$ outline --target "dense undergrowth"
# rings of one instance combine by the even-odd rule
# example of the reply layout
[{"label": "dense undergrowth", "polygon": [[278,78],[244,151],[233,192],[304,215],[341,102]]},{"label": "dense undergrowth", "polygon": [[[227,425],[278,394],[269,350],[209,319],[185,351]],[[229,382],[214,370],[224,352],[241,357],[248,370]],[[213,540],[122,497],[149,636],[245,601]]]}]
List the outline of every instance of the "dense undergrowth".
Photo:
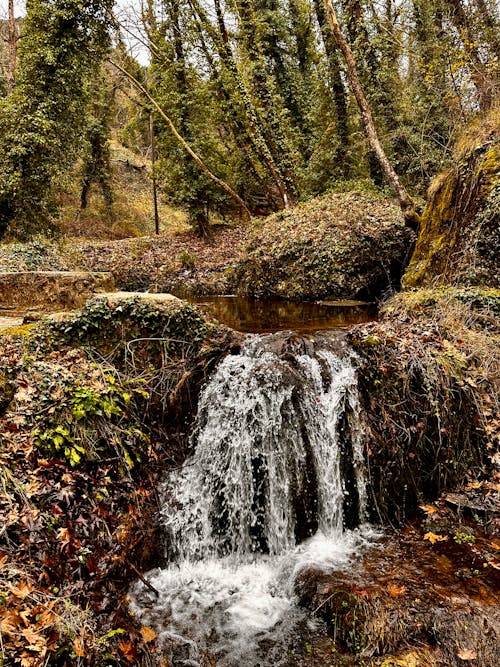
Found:
[{"label": "dense undergrowth", "polygon": [[131,580],[159,561],[156,487],[166,465],[175,465],[186,439],[185,412],[195,399],[198,385],[228,344],[229,333],[204,322],[196,312],[181,302],[150,306],[131,301],[112,306],[98,300],[68,320],[41,325],[27,332],[0,335],[0,433],[1,530],[0,535],[0,621],[2,664],[27,667],[89,665],[154,665],[151,646],[156,634],[148,628],[138,626],[128,612],[124,596]]},{"label": "dense undergrowth", "polygon": [[413,514],[418,503],[438,496],[445,489],[486,476],[498,463],[499,433],[500,332],[498,326],[498,291],[491,290],[442,288],[437,290],[406,292],[395,296],[386,304],[381,321],[354,329],[349,338],[361,357],[360,386],[368,424],[367,450],[373,499],[373,515],[384,521],[396,519],[399,523]]}]

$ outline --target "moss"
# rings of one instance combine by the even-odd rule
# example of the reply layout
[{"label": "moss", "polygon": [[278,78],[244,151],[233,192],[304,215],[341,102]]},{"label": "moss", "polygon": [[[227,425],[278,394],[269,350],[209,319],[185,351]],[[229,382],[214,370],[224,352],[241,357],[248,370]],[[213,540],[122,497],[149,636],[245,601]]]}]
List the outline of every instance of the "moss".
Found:
[{"label": "moss", "polygon": [[429,189],[427,206],[422,216],[421,227],[413,255],[403,279],[404,286],[415,287],[442,284],[487,285],[500,287],[500,277],[497,264],[500,251],[500,149],[498,128],[487,124],[488,132],[479,132],[474,142],[469,135],[466,140],[459,142],[460,149],[455,152],[456,160],[454,167],[445,171],[436,178]]},{"label": "moss", "polygon": [[493,288],[441,286],[437,287],[405,291],[393,296],[381,309],[381,313],[386,315],[404,317],[410,315],[429,313],[439,304],[442,309],[452,302],[457,302],[467,305],[474,311],[478,312],[489,313],[495,317],[500,317],[500,289]]},{"label": "moss", "polygon": [[319,197],[295,208],[274,215],[255,226],[253,241],[249,244],[247,254],[240,262],[237,270],[238,292],[257,297],[291,299],[314,299],[328,297],[337,299],[374,298],[390,285],[397,285],[412,238],[411,233],[404,227],[399,210],[393,203],[365,192],[350,192]]},{"label": "moss", "polygon": [[30,323],[28,324],[24,324],[19,326],[15,326],[0,330],[0,336],[22,337],[29,336],[33,331],[35,327],[35,323]]}]

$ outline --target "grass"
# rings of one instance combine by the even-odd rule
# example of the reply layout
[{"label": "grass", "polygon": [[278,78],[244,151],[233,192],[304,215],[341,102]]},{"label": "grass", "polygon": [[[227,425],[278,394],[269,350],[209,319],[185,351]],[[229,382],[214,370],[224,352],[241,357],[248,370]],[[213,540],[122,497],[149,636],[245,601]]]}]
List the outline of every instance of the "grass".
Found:
[{"label": "grass", "polygon": [[[89,194],[87,209],[80,210],[80,184],[77,176],[62,199],[63,206],[60,222],[62,236],[107,240],[141,236],[154,233],[155,227],[150,160],[139,159],[137,155],[117,142],[111,141],[111,152],[112,176],[111,182],[114,199],[110,216],[98,185],[93,183]],[[175,234],[189,229],[186,213],[167,205],[159,196],[158,204],[161,233]]]}]

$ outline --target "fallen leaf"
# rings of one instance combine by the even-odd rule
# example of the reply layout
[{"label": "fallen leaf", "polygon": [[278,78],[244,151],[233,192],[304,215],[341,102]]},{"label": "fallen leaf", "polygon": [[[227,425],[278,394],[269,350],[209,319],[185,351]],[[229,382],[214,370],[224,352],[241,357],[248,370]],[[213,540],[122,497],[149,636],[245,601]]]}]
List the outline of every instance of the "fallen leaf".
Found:
[{"label": "fallen leaf", "polygon": [[423,540],[427,540],[430,541],[432,545],[436,542],[445,541],[448,539],[448,536],[444,536],[438,535],[432,532],[427,532],[424,536]]},{"label": "fallen leaf", "polygon": [[128,661],[133,661],[136,657],[137,653],[131,641],[119,641],[118,646],[120,650],[124,656]]},{"label": "fallen leaf", "polygon": [[471,660],[475,660],[477,658],[477,654],[475,651],[468,649],[459,649],[457,653],[458,657],[465,661]]},{"label": "fallen leaf", "polygon": [[438,511],[436,507],[432,505],[420,505],[419,507],[427,514],[432,514]]},{"label": "fallen leaf", "polygon": [[148,643],[155,640],[157,638],[157,634],[150,628],[146,626],[143,626],[140,631],[144,642]]},{"label": "fallen leaf", "polygon": [[402,585],[394,584],[390,584],[388,587],[388,591],[390,596],[393,597],[397,597],[404,594],[406,591],[406,586]]},{"label": "fallen leaf", "polygon": [[82,638],[78,637],[74,639],[73,644],[73,648],[77,656],[82,657],[86,656],[85,655],[85,651],[84,642]]}]

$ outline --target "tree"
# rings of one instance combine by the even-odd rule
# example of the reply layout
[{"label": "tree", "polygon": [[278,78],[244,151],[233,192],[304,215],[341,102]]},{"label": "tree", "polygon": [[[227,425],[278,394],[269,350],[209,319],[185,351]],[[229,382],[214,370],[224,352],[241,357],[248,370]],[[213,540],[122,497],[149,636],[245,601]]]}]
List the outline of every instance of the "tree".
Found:
[{"label": "tree", "polygon": [[85,114],[89,78],[101,61],[109,43],[108,27],[112,0],[30,0],[20,45],[16,84],[12,94],[0,104],[0,234],[9,229],[20,236],[53,229],[53,216],[57,213],[57,190],[78,155]]},{"label": "tree", "polygon": [[[200,171],[231,197],[247,215],[251,215],[245,203],[237,193],[224,181],[211,172],[199,156],[179,133],[173,122],[145,87],[130,73],[114,61],[110,62],[129,79],[150,103],[152,107],[158,114],[166,124],[175,139],[194,162],[199,167]],[[199,229],[203,233],[205,229]]]},{"label": "tree", "polygon": [[325,0],[325,4],[328,20],[337,44],[344,56],[346,62],[348,78],[358,105],[367,137],[371,148],[378,161],[392,191],[397,198],[407,225],[417,229],[420,218],[411,199],[391,164],[380,142],[375,126],[370,108],[361,85],[352,51],[340,28],[331,0]]},{"label": "tree", "polygon": [[8,93],[12,92],[14,86],[17,61],[17,51],[18,35],[14,7],[14,0],[8,0],[8,35],[7,39],[9,54],[9,63],[7,75],[8,87]]},{"label": "tree", "polygon": [[83,211],[87,206],[90,188],[95,182],[100,187],[106,208],[108,217],[113,219],[113,194],[111,184],[111,171],[109,141],[111,120],[114,109],[114,86],[105,67],[102,67],[90,83],[90,90],[88,108],[84,123],[82,139],[83,143],[82,158],[82,180],[80,198],[80,206]]}]

